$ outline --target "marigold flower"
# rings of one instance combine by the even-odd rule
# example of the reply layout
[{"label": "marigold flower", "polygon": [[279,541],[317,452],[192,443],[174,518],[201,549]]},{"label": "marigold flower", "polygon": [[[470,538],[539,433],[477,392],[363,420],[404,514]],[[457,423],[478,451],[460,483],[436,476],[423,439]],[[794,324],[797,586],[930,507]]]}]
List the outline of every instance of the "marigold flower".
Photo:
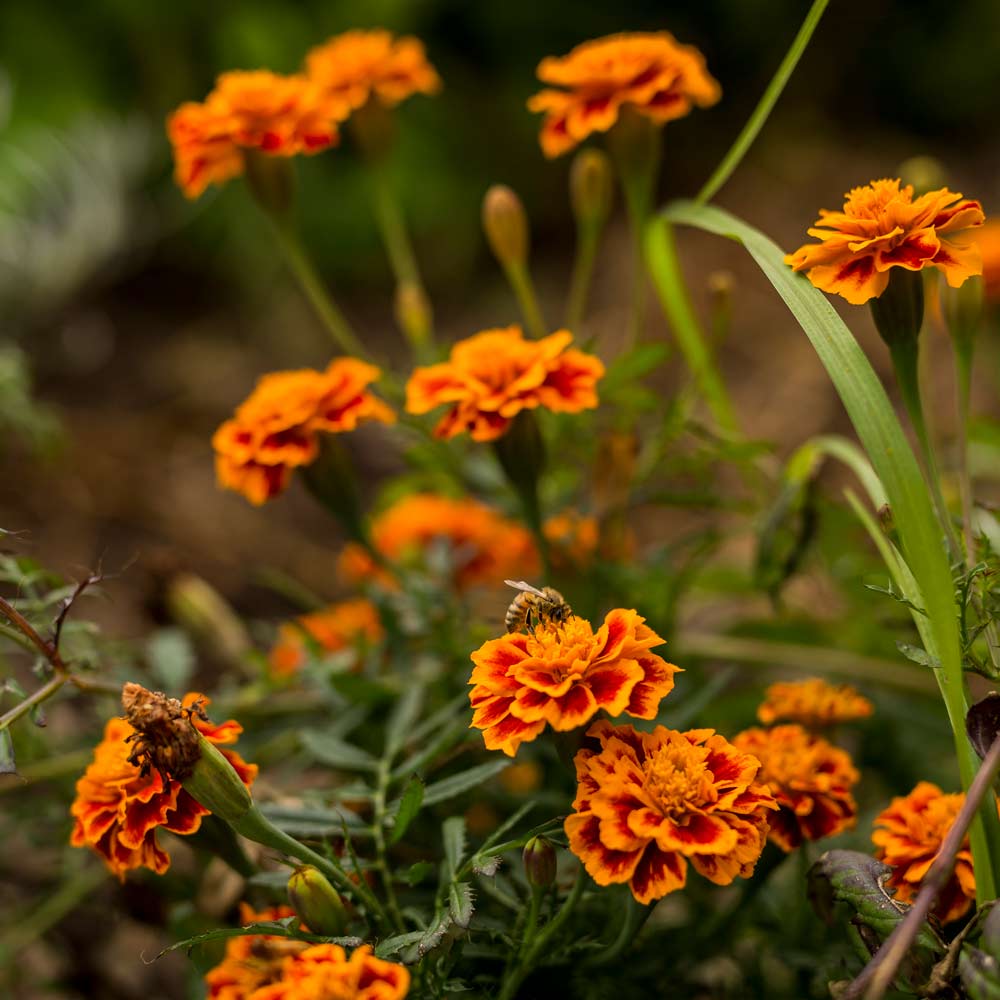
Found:
[{"label": "marigold flower", "polygon": [[306,57],[307,76],[320,87],[324,93],[343,101],[352,109],[361,108],[373,94],[383,105],[394,106],[416,93],[434,94],[441,88],[440,78],[428,60],[422,42],[413,36],[394,37],[388,30],[352,30],[333,37],[323,44],[310,50]]},{"label": "marigold flower", "polygon": [[673,690],[675,673],[681,669],[648,650],[664,642],[635,610],[616,609],[609,612],[596,632],[589,621],[574,615],[561,624],[543,623],[531,634],[511,633],[489,641],[470,655],[475,665],[470,678],[470,702],[475,713],[470,728],[483,729],[485,746],[514,756],[521,743],[535,739],[548,725],[560,732],[586,725],[601,708],[614,717],[624,713],[642,719],[654,719],[661,700]]},{"label": "marigold flower", "polygon": [[799,723],[808,728],[816,728],[869,717],[873,711],[873,704],[849,685],[834,686],[819,677],[800,681],[774,683],[766,689],[764,702],[757,709],[757,718],[766,725],[785,720]]},{"label": "marigold flower", "polygon": [[768,785],[780,809],[770,820],[769,838],[786,852],[794,850],[805,840],[812,841],[835,835],[855,825],[857,808],[850,790],[860,777],[847,753],[799,725],[789,724],[768,729],[752,728],[737,735],[732,744],[760,761],[759,779]]},{"label": "marigold flower", "polygon": [[280,979],[255,991],[247,1000],[382,1000],[401,1000],[409,993],[410,975],[405,966],[375,958],[369,945],[356,948],[348,960],[342,947],[330,944],[318,944],[285,959]]},{"label": "marigold flower", "polygon": [[[156,834],[157,827],[181,835],[195,833],[209,811],[182,789],[180,780],[166,779],[155,769],[143,776],[138,765],[129,762],[130,748],[126,741],[137,731],[124,719],[114,718],[107,722],[102,740],[95,750],[94,759],[77,783],[77,796],[70,810],[75,822],[70,841],[73,846],[90,846],[101,856],[111,871],[123,881],[127,870],[144,866],[161,875],[170,867],[170,857],[158,844]],[[217,726],[193,714],[191,721],[209,742],[221,745],[235,743],[243,728],[232,719]],[[253,783],[258,770],[256,765],[248,764],[233,750],[225,748],[222,752],[247,787]],[[208,701],[192,691],[183,700],[184,706],[205,705]]]},{"label": "marigold flower", "polygon": [[1000,302],[1000,220],[989,220],[976,232],[976,242],[979,248],[982,260],[982,270],[984,297],[987,302],[995,304]]},{"label": "marigold flower", "polygon": [[[480,502],[469,498],[458,499],[426,493],[407,495],[375,517],[371,529],[373,544],[389,561],[404,564],[422,559],[435,543],[447,543],[453,564],[456,586],[462,591],[478,585],[494,584],[515,573],[530,574],[537,569],[538,559],[530,534],[520,525]],[[353,583],[376,578],[383,586],[395,587],[396,583],[386,570],[377,566],[370,555],[358,544],[349,544],[342,552],[338,566],[343,577]]]},{"label": "marigold flower", "polygon": [[520,326],[486,330],[453,345],[448,362],[416,369],[407,384],[407,413],[422,414],[447,403],[451,406],[434,431],[436,437],[449,438],[467,431],[476,441],[491,441],[501,436],[519,412],[541,406],[555,412],[573,413],[598,406],[596,383],[604,375],[604,366],[598,358],[568,346],[573,340],[571,332],[560,330],[538,341],[525,340]]},{"label": "marigold flower", "polygon": [[717,102],[722,93],[718,83],[707,71],[703,55],[693,46],[681,45],[667,32],[617,34],[582,43],[564,57],[545,57],[536,72],[542,82],[566,89],[545,89],[529,99],[528,109],[545,114],[540,140],[544,154],[551,159],[565,153],[594,132],[606,132],[615,124],[623,107],[630,107],[659,126],[688,114],[694,104],[705,108]]},{"label": "marigold flower", "polygon": [[213,437],[218,483],[241,494],[258,506],[287,488],[294,468],[314,462],[319,451],[317,432],[346,432],[369,420],[391,423],[395,418],[393,411],[366,388],[380,376],[379,368],[353,358],[337,358],[322,372],[310,369],[275,372],[262,377],[249,397],[236,409],[235,416],[221,425]]},{"label": "marigold flower", "polygon": [[273,676],[289,676],[298,672],[306,661],[309,639],[325,652],[334,652],[356,644],[377,644],[383,637],[383,630],[376,607],[367,599],[356,599],[334,604],[315,612],[301,616],[281,626],[277,640],[268,657]]},{"label": "marigold flower", "polygon": [[[875,856],[894,869],[887,884],[895,890],[896,898],[905,902],[912,901],[939,851],[964,802],[964,794],[946,794],[936,785],[922,780],[907,796],[893,798],[891,803],[876,819],[872,839],[877,848]],[[956,857],[955,868],[935,903],[934,912],[944,924],[957,919],[967,912],[975,898],[976,888],[971,849],[967,835]]]},{"label": "marigold flower", "polygon": [[958,288],[968,277],[982,273],[981,254],[974,240],[960,238],[964,230],[983,225],[984,216],[980,203],[943,188],[914,198],[912,185],[901,186],[900,179],[881,179],[848,191],[842,212],[823,210],[809,234],[822,242],[804,245],[784,259],[795,271],[805,271],[812,284],[823,291],[839,294],[853,304],[863,304],[885,292],[893,266],[916,272],[930,266],[942,270],[949,285]]},{"label": "marigold flower", "polygon": [[317,85],[301,75],[285,76],[264,70],[227,72],[219,76],[214,89],[203,103],[189,102],[182,105],[168,117],[167,132],[174,151],[176,181],[188,198],[196,198],[212,183],[220,184],[244,172],[246,149],[253,149],[270,155],[287,156],[318,153],[339,141],[337,122],[349,113],[348,104],[324,94]]},{"label": "marigold flower", "polygon": [[[307,943],[269,935],[246,935],[227,938],[224,959],[205,974],[204,978],[208,991],[208,1000],[247,1000],[256,990],[273,982],[280,978],[283,963],[286,958],[309,947]],[[276,906],[256,912],[245,903],[240,903],[240,921],[242,926],[279,920],[296,915],[289,906]]]},{"label": "marigold flower", "polygon": [[638,732],[630,725],[615,726],[601,719],[586,734],[600,740],[600,750],[581,749],[575,759],[578,787],[573,813],[563,823],[570,847],[599,886],[627,882],[638,903],[647,904],[685,886],[689,861],[701,875],[722,886],[738,877],[749,878],[766,843],[769,810],[778,808],[766,785],[756,780],[760,763],[708,728],[681,733],[658,725],[651,733]]}]

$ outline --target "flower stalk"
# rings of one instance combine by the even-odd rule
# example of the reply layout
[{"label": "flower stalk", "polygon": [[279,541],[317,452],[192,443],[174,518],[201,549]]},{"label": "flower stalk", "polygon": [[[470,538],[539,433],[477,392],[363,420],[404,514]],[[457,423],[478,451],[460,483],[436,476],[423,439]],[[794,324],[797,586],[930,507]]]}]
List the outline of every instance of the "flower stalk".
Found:
[{"label": "flower stalk", "polygon": [[565,326],[575,332],[582,323],[586,310],[599,244],[611,212],[613,197],[613,171],[609,158],[601,150],[590,148],[582,151],[575,157],[570,174],[570,197],[577,230],[577,243],[567,303]]}]

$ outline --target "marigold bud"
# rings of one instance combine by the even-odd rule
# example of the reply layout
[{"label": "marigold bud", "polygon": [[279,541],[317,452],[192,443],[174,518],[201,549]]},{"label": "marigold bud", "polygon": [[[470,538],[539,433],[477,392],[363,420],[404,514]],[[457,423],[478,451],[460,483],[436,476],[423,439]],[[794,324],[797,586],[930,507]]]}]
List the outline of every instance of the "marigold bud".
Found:
[{"label": "marigold bud", "polygon": [[245,627],[226,600],[207,582],[195,574],[185,572],[176,574],[167,584],[165,599],[171,617],[197,640],[207,646],[222,659],[238,664],[251,649],[252,645]]},{"label": "marigold bud", "polygon": [[546,888],[554,883],[556,874],[556,855],[552,843],[544,837],[538,836],[531,838],[524,847],[522,856],[526,876],[528,881],[533,887]]},{"label": "marigold bud", "polygon": [[199,804],[226,822],[236,826],[244,819],[254,805],[251,794],[230,763],[216,747],[198,733],[197,743],[200,755],[189,775],[181,779],[182,786]]},{"label": "marigold bud", "polygon": [[614,179],[610,158],[602,150],[588,148],[580,151],[573,160],[569,178],[571,206],[579,226],[601,227],[607,220],[612,209]]},{"label": "marigold bud", "polygon": [[920,155],[906,159],[899,167],[899,176],[904,183],[912,185],[917,196],[921,195],[929,191],[946,187],[948,183],[947,171],[941,162],[932,156]]},{"label": "marigold bud", "polygon": [[493,253],[502,266],[507,267],[525,265],[528,253],[528,223],[522,202],[512,189],[503,185],[494,185],[487,192],[484,198],[482,210],[482,222],[484,231]]},{"label": "marigold bud", "polygon": [[409,342],[415,347],[420,348],[427,344],[432,326],[432,311],[430,302],[422,287],[414,281],[403,281],[397,286],[395,300],[395,314],[398,325]]},{"label": "marigold bud", "polygon": [[312,865],[299,865],[294,871],[287,882],[287,891],[290,904],[302,921],[313,933],[330,936],[341,936],[346,932],[347,914],[340,896],[321,872]]},{"label": "marigold bud", "polygon": [[908,345],[916,344],[923,321],[924,303],[923,276],[919,271],[913,271],[900,267],[891,268],[890,278],[885,292],[869,301],[872,316],[879,334],[890,349]]}]

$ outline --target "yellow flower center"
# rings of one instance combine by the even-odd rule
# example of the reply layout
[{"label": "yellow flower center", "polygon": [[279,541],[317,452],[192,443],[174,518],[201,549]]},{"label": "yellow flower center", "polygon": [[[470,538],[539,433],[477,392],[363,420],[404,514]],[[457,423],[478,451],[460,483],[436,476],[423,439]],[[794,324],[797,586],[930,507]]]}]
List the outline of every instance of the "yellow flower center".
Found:
[{"label": "yellow flower center", "polygon": [[679,741],[672,741],[658,750],[646,763],[645,790],[665,815],[676,816],[690,812],[691,807],[700,807],[714,802],[717,797],[712,775],[705,764],[709,751],[704,747],[693,746],[682,736]]}]

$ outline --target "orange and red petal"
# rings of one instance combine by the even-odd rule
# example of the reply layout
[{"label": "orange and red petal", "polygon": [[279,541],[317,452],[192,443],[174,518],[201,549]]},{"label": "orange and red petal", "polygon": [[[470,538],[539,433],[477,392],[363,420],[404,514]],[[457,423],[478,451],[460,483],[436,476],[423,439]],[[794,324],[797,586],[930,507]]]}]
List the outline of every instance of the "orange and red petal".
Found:
[{"label": "orange and red petal", "polygon": [[940,249],[933,259],[932,264],[943,272],[949,285],[954,288],[960,287],[967,278],[982,274],[983,264],[979,245],[974,242],[962,242],[946,239],[941,241]]},{"label": "orange and red petal", "polygon": [[576,813],[567,817],[564,822],[564,830],[568,838],[570,849],[581,860],[586,870],[597,884],[603,886],[629,881],[644,851],[618,851],[607,848],[602,842],[600,836],[600,819],[592,813]]},{"label": "orange and red petal", "polygon": [[485,747],[492,750],[500,749],[508,756],[515,756],[518,748],[522,742],[529,742],[535,739],[545,728],[545,722],[527,723],[509,714],[499,722],[483,731]]},{"label": "orange and red petal", "polygon": [[651,903],[678,889],[683,888],[686,882],[687,862],[680,854],[662,851],[653,843],[649,843],[642,853],[631,878],[630,885],[635,899],[642,904]]},{"label": "orange and red petal", "polygon": [[880,296],[888,285],[889,277],[887,272],[877,270],[873,255],[850,260],[842,264],[814,266],[807,275],[812,284],[821,290],[831,293],[839,294],[852,304],[863,304],[872,298]]}]

